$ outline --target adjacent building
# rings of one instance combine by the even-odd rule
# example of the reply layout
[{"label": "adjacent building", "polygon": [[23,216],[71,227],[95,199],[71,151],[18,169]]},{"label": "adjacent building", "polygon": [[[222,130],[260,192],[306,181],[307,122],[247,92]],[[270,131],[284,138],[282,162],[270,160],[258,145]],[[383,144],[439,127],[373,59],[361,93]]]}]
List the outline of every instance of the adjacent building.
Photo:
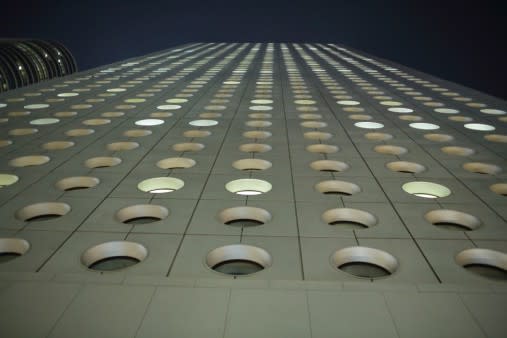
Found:
[{"label": "adjacent building", "polygon": [[53,41],[34,40],[22,39],[0,39],[0,92],[2,92],[36,83],[46,80],[71,74],[77,71],[76,61],[68,49],[60,43]]}]

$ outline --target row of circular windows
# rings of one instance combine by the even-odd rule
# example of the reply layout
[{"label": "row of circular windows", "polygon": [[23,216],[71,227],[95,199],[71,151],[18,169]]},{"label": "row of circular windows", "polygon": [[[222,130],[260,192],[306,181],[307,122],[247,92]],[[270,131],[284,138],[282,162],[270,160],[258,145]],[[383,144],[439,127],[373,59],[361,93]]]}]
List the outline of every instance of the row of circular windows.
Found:
[{"label": "row of circular windows", "polygon": [[[435,209],[425,213],[424,218],[427,222],[441,229],[453,231],[473,231],[483,226],[483,222],[476,216],[460,211],[449,209]],[[363,210],[351,208],[333,208],[323,212],[320,219],[326,224],[344,229],[365,229],[373,227],[379,223],[377,217],[369,212]],[[248,227],[269,224],[273,217],[269,211],[260,207],[243,206],[223,209],[217,215],[217,219],[225,225]],[[130,225],[148,224],[160,221],[169,217],[171,211],[164,206],[153,204],[142,204],[125,207],[115,212],[115,221]],[[29,223],[53,220],[69,214],[72,209],[67,203],[57,202],[42,202],[25,206],[15,212],[15,217],[21,221]],[[179,189],[183,186],[183,181],[174,178],[160,177],[143,181],[137,186],[140,190],[152,193],[165,193]],[[324,193],[347,195],[353,194],[360,190],[358,186],[349,182],[337,181],[324,181],[316,185],[316,189]],[[71,177],[58,181],[57,188],[64,190],[86,189],[98,185],[99,179],[92,177]],[[249,195],[256,194],[259,190],[240,190],[241,194]],[[229,183],[231,191],[240,183],[234,181]],[[503,187],[504,191],[506,187],[504,183]],[[419,184],[426,182],[415,182]]]},{"label": "row of circular windows", "polygon": [[[380,105],[389,106],[388,110],[397,113],[410,113],[414,111],[408,108],[398,107],[403,105],[401,102],[388,100],[392,98],[388,96],[374,96],[374,98],[379,100]],[[337,103],[343,106],[358,106],[361,102],[352,100],[352,96],[344,95],[346,91],[339,91],[340,95],[335,96],[341,99]],[[495,127],[490,125],[479,123],[468,123],[463,126],[468,129],[484,131],[490,131],[495,129]],[[323,70],[319,73],[317,75],[329,90],[333,84],[336,89],[337,81],[328,76],[326,71]],[[411,123],[410,127],[417,129],[429,130],[434,129],[439,129],[438,125],[430,123]],[[482,109],[481,112],[493,115],[502,115],[507,113],[505,111],[497,109]],[[455,109],[443,108],[436,108],[435,111],[440,113],[449,114],[455,114],[459,112]],[[449,118],[454,121],[464,122],[468,122],[472,120],[471,118],[454,116]],[[399,118],[403,120],[416,121],[422,120],[421,116],[405,116]],[[373,128],[379,128],[383,127],[382,125],[374,122],[364,125]],[[370,116],[355,116],[355,118],[361,118],[370,119]],[[364,111],[364,109],[360,109],[359,111]],[[376,89],[375,87],[368,89]],[[380,92],[375,92],[373,93],[377,94]],[[502,122],[504,118],[500,118]],[[360,125],[355,125],[361,127],[361,122]]]},{"label": "row of circular windows", "polygon": [[[431,182],[411,182],[403,185],[402,189],[407,192],[419,197],[432,198],[447,197],[451,192],[447,187]],[[463,164],[463,168],[471,172],[494,175],[500,172],[501,168],[495,165],[477,162],[472,162]],[[388,163],[388,168],[394,171],[417,173],[418,170],[425,170],[424,166],[415,163],[400,161]],[[380,145],[373,148],[375,152],[399,156],[409,151],[405,147],[389,145]],[[311,152],[316,152],[324,154],[333,153],[338,151],[338,147],[333,145],[318,143],[320,144],[309,145],[306,149]],[[457,154],[463,156],[471,155],[473,151],[463,147],[444,147],[443,151],[452,154]],[[354,124],[358,127],[369,129],[378,129],[383,127],[382,124],[374,122],[358,122]],[[323,128],[327,126],[326,122],[312,121],[306,121],[301,123],[303,126],[313,128]],[[412,123],[411,126],[415,128],[427,130],[439,129],[436,125],[424,123]],[[366,138],[386,140],[391,138],[389,134],[379,133],[368,133]],[[300,88],[306,88],[304,80],[300,79],[299,72],[295,68],[289,77],[291,80],[298,79]],[[313,132],[312,136],[320,140],[322,136],[330,138],[332,134],[319,132]],[[360,102],[344,100],[337,103],[346,106],[359,105]],[[301,105],[309,105],[317,103],[313,100],[296,100],[295,103]],[[320,114],[307,114],[311,117],[321,117]],[[401,110],[406,108],[390,108]]]},{"label": "row of circular windows", "polygon": [[[486,105],[482,103],[473,103],[471,98],[464,97],[459,94],[460,93],[450,92],[448,88],[444,88],[427,80],[423,80],[415,76],[391,67],[383,65],[382,63],[377,61],[370,58],[365,58],[359,55],[354,55],[366,61],[376,65],[382,68],[387,71],[391,72],[410,81],[420,84],[425,87],[430,88],[432,91],[440,93],[445,96],[453,97],[456,101],[467,102],[468,107],[480,108],[484,108]],[[393,86],[398,85],[397,88],[405,88],[400,82],[379,74],[370,74],[371,75],[377,77],[381,79],[388,80]],[[483,110],[488,110],[495,111],[495,109],[480,109]]]},{"label": "row of circular windows", "polygon": [[[355,277],[370,279],[384,278],[397,273],[400,264],[396,257],[385,251],[374,248],[361,246],[353,246],[339,249],[331,253],[329,260],[330,266]],[[233,276],[247,276],[272,267],[274,263],[273,257],[264,248],[243,244],[231,244],[214,249],[207,253],[204,261],[207,268],[222,274]],[[148,257],[148,249],[142,244],[125,240],[105,242],[88,248],[81,256],[81,264],[88,269],[101,272],[108,271],[121,271],[140,263]],[[481,248],[473,248],[461,251],[454,258],[456,263],[472,273],[489,279],[502,281],[507,280],[507,254],[493,250]],[[29,252],[30,244],[26,240],[18,238],[0,238],[0,262],[5,263]]]},{"label": "row of circular windows", "polygon": [[[470,102],[472,99],[460,96],[458,93],[454,93],[445,88],[443,88],[426,80],[422,80],[412,75],[408,75],[405,73],[391,67],[385,66],[381,63],[369,58],[364,58],[359,55],[354,55],[376,65],[388,71],[398,74],[398,75],[403,74],[405,78],[421,84],[425,87],[431,88],[434,92],[439,92],[443,95],[452,97],[455,101],[467,102],[468,107],[481,108],[487,107],[484,103]],[[329,49],[326,49],[344,61],[346,61],[355,65],[369,75],[389,84],[399,90],[404,92],[408,95],[422,95],[416,92],[412,93],[413,89],[406,86],[398,81],[381,74],[364,66],[360,63],[349,58],[343,57],[338,53],[336,53]],[[431,101],[432,99],[428,97],[421,97],[420,101]],[[333,64],[337,64],[333,61],[327,61]],[[360,82],[367,82],[361,79]],[[356,75],[356,80],[359,79]],[[320,56],[319,52],[317,52]]]},{"label": "row of circular windows", "polygon": [[[421,130],[436,130],[440,128],[437,124],[418,122],[409,123],[409,127]],[[379,129],[384,128],[384,124],[378,122],[364,121],[354,123],[357,128],[374,129]],[[57,118],[46,117],[32,120],[28,123],[39,126],[54,124],[61,121]],[[12,136],[21,136],[36,133],[38,130],[34,128],[19,128],[8,131],[8,134]],[[495,130],[494,126],[476,123],[468,123],[463,126],[470,130],[489,131]],[[88,126],[96,126],[109,124],[112,120],[99,118],[85,119],[81,123]],[[160,120],[143,119],[135,122],[136,125],[145,126],[149,126],[162,124],[165,122]],[[253,111],[268,111],[273,109],[273,106],[257,105],[253,105],[248,108]],[[353,114],[348,117],[353,120],[370,120],[374,117],[370,115],[358,114]],[[207,106],[203,109],[210,110],[225,110],[227,106]],[[274,102],[271,100],[265,99],[250,100],[255,104]],[[165,105],[156,107],[161,110],[173,110],[180,109],[182,106],[168,108]],[[326,127],[325,122],[319,122],[314,124],[315,128]],[[169,116],[153,113],[152,116],[168,117]],[[1,118],[0,123],[7,122],[7,118]],[[406,118],[402,115],[399,119],[410,120],[415,120]],[[181,102],[186,102],[186,99],[177,99]],[[115,117],[122,113],[118,112]],[[322,116],[316,115],[319,119]],[[105,116],[111,116],[110,113]],[[220,101],[224,103],[225,101]]]},{"label": "row of circular windows", "polygon": [[[469,123],[464,126],[469,129],[486,131],[495,129],[493,126],[484,124],[474,123]],[[344,105],[358,105],[359,101],[347,100],[352,98],[351,96],[343,95],[347,92],[340,91],[340,95],[335,97],[342,99],[337,103]],[[325,84],[329,89],[331,84],[337,85],[335,80],[330,78],[324,70],[318,69],[323,72],[316,74]],[[403,105],[399,102],[395,101],[381,101],[391,98],[388,96],[374,96],[374,98],[380,100],[382,105],[390,106]],[[497,115],[502,115],[506,113],[505,111],[497,109],[491,109],[485,108],[480,111],[486,114]],[[468,122],[472,120],[472,118],[460,116],[452,116],[450,120],[462,122]],[[436,108],[435,111],[442,113],[454,114],[459,112],[454,109],[442,108]],[[388,108],[391,111],[402,113],[408,113],[413,111],[407,108]],[[399,117],[404,120],[414,121],[415,120],[420,120],[423,118],[416,116]],[[377,88],[371,86],[366,88],[372,90]],[[373,94],[381,94],[384,92],[380,92],[370,92]],[[421,126],[411,126],[416,128],[421,127],[426,127],[421,124]],[[501,117],[500,119],[502,122],[505,118]],[[435,124],[431,127],[435,128]],[[316,66],[316,63],[311,65]],[[427,99],[422,97],[421,97],[421,99]]]},{"label": "row of circular windows", "polygon": [[[407,192],[420,196],[431,197],[445,197],[451,194],[449,189],[443,186],[429,182],[419,182],[422,184],[414,186],[407,183],[403,188]],[[265,181],[248,179],[231,181],[225,188],[236,193],[242,189],[233,187],[245,187],[245,191],[256,191],[260,194],[271,190],[271,184]],[[347,163],[334,160],[318,160],[310,163],[310,167],[316,171],[333,172],[343,172],[351,168]],[[249,158],[237,160],[232,163],[233,167],[239,170],[265,170],[272,167],[272,163],[266,160]],[[395,172],[415,174],[423,172],[426,168],[422,165],[415,162],[401,161],[393,161],[385,164],[388,169]],[[196,166],[196,161],[190,158],[182,157],[173,157],[158,161],[156,165],[162,169],[182,169]],[[14,167],[23,167],[41,165],[50,162],[50,157],[43,155],[34,155],[15,158],[8,163]],[[97,169],[116,166],[121,164],[122,160],[117,157],[94,157],[85,161],[84,165],[89,168]],[[500,172],[501,168],[494,165],[477,162],[468,162],[463,165],[464,169],[473,173],[494,175]],[[264,144],[253,143],[240,145],[240,151],[252,153],[269,151],[271,146]],[[173,145],[174,149],[182,152],[195,151],[200,143],[180,143]],[[0,187],[11,185],[18,181],[18,176],[10,174],[0,174]],[[507,194],[504,183],[497,183],[490,187],[491,191],[503,195]],[[118,145],[117,149],[126,149],[126,145]],[[173,185],[168,177],[166,185]],[[337,180],[336,189],[342,185]],[[78,183],[79,178],[75,178]]]}]

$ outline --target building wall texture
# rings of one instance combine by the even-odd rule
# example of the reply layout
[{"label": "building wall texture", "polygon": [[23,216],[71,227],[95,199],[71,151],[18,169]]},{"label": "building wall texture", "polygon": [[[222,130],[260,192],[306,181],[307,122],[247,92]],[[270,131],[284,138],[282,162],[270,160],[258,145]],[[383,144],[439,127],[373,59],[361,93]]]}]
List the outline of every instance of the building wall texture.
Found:
[{"label": "building wall texture", "polygon": [[0,253],[0,337],[507,337],[507,199],[507,104],[502,100],[336,44],[250,43],[193,43],[0,94]]}]

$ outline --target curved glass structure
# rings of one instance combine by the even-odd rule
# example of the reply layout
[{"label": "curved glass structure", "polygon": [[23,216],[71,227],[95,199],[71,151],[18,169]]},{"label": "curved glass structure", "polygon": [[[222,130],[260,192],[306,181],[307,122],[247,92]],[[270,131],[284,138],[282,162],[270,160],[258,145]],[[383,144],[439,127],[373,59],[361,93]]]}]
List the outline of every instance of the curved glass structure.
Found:
[{"label": "curved glass structure", "polygon": [[46,80],[70,74],[77,71],[76,61],[68,49],[60,43],[52,41],[34,40],[30,40],[0,39],[0,92],[1,92]]}]

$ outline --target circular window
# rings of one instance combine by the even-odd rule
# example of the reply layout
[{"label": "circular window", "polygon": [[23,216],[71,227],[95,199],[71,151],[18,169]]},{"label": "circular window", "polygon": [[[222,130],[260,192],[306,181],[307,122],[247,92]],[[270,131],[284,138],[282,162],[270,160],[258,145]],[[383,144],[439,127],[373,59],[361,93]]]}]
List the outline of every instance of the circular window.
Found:
[{"label": "circular window", "polygon": [[344,106],[343,111],[354,113],[358,113],[366,111],[365,110],[364,108],[360,107],[345,107]]},{"label": "circular window", "polygon": [[250,106],[249,109],[253,111],[268,111],[273,109],[273,107],[272,106],[262,105],[256,105],[254,106]]},{"label": "circular window", "polygon": [[380,103],[381,105],[390,106],[401,106],[402,104],[401,102],[393,101],[381,101]]},{"label": "circular window", "polygon": [[251,143],[247,144],[243,144],[239,146],[239,150],[243,152],[262,153],[272,150],[271,146],[267,144],[254,143]]},{"label": "circular window", "polygon": [[392,107],[387,109],[389,110],[387,111],[398,113],[411,113],[415,110],[409,108],[399,107]]},{"label": "circular window", "polygon": [[341,100],[336,102],[338,103],[336,104],[348,106],[359,105],[360,103],[361,102],[350,100]]},{"label": "circular window", "polygon": [[422,165],[414,162],[400,161],[396,161],[394,162],[390,162],[386,164],[386,167],[392,171],[403,173],[408,173],[412,174],[424,172],[426,168]]},{"label": "circular window", "polygon": [[38,130],[34,128],[22,128],[18,129],[14,129],[9,131],[8,134],[14,136],[22,136],[34,134],[38,132]]},{"label": "circular window", "polygon": [[30,244],[26,240],[15,238],[0,238],[0,264],[5,263],[19,257],[26,253],[30,248]]},{"label": "circular window", "polygon": [[247,131],[247,132],[242,133],[243,137],[253,139],[265,139],[270,137],[273,135],[269,132],[265,131]]},{"label": "circular window", "polygon": [[247,121],[245,124],[246,126],[256,128],[270,127],[272,124],[271,122],[267,121],[251,120],[253,121]]},{"label": "circular window", "polygon": [[180,105],[170,104],[168,105],[161,105],[157,106],[157,109],[162,110],[177,110],[181,108],[181,106]]},{"label": "circular window", "polygon": [[314,188],[321,193],[329,195],[333,195],[350,196],[359,193],[361,190],[359,186],[353,183],[337,180],[326,180],[328,181],[323,181],[316,184]]},{"label": "circular window", "polygon": [[[218,113],[214,112],[213,113],[207,112],[208,113],[203,113],[199,114],[199,117],[206,119],[218,118],[222,116],[222,113]],[[218,125],[218,121],[214,121],[217,122]],[[211,123],[209,122],[208,122],[206,123]],[[214,124],[212,125],[217,125],[215,124]]]},{"label": "circular window", "polygon": [[181,157],[175,157],[173,158],[168,158],[158,161],[156,165],[160,168],[163,169],[183,169],[190,168],[196,165],[196,161],[193,160],[193,159]]},{"label": "circular window", "polygon": [[129,137],[143,137],[148,136],[152,134],[152,131],[143,129],[136,129],[132,130],[128,130],[123,133],[124,136]]},{"label": "circular window", "polygon": [[402,189],[406,192],[413,195],[424,198],[440,198],[450,196],[451,192],[448,188],[442,185],[430,182],[419,181],[416,181],[403,184]]},{"label": "circular window", "polygon": [[25,222],[42,221],[50,220],[58,218],[65,215],[71,211],[71,207],[67,203],[51,202],[43,202],[29,205],[19,210],[15,213],[15,217],[20,220]]},{"label": "circular window", "polygon": [[126,151],[135,149],[139,147],[139,143],[135,142],[115,142],[107,145],[107,149],[111,151]]},{"label": "circular window", "polygon": [[124,88],[111,88],[106,90],[108,91],[106,92],[123,92],[127,90]]},{"label": "circular window", "polygon": [[220,212],[218,217],[222,223],[229,225],[244,226],[248,227],[262,225],[270,221],[272,217],[270,213],[264,209],[260,208],[252,207],[244,206],[246,207],[237,207],[225,209]]},{"label": "circular window", "polygon": [[365,129],[379,129],[384,127],[384,125],[380,123],[374,122],[357,122],[353,124],[355,125],[354,126]]},{"label": "circular window", "polygon": [[313,144],[308,146],[307,145],[306,149],[308,152],[325,154],[334,153],[338,151],[339,149],[338,147],[334,145],[320,144]]},{"label": "circular window", "polygon": [[157,178],[152,178],[141,181],[137,186],[139,190],[150,193],[155,194],[160,194],[172,192],[180,189],[184,186],[184,182],[179,179],[171,177],[155,177]]},{"label": "circular window", "polygon": [[41,119],[37,119],[30,121],[31,126],[32,125],[46,125],[58,123],[60,120],[56,118],[39,118]]},{"label": "circular window", "polygon": [[239,170],[266,170],[272,167],[272,163],[268,161],[260,159],[243,159],[235,161],[232,164],[233,167]]},{"label": "circular window", "polygon": [[159,221],[168,217],[169,213],[168,209],[164,207],[157,205],[145,204],[143,205],[135,205],[123,208],[119,210],[116,214],[116,219],[121,222],[127,224],[131,224],[135,225],[140,224],[146,224],[155,222]]},{"label": "circular window", "polygon": [[247,196],[258,195],[269,192],[272,188],[272,185],[268,182],[263,180],[255,179],[239,179],[228,182],[225,186],[226,190],[235,194]]},{"label": "circular window", "polygon": [[370,115],[362,114],[352,114],[347,117],[352,120],[362,120],[364,121],[373,119],[374,118]]},{"label": "circular window", "polygon": [[147,249],[142,245],[134,242],[124,241],[112,241],[93,246],[84,252],[81,258],[81,263],[91,270],[104,271],[113,271],[123,269],[134,265],[142,261],[147,257],[148,253]]},{"label": "circular window", "polygon": [[235,244],[217,248],[208,253],[206,257],[206,265],[213,270],[224,274],[236,276],[249,275],[260,271],[270,267],[272,263],[272,259],[268,252],[261,248],[253,246],[241,244]]},{"label": "circular window", "polygon": [[95,132],[93,129],[73,129],[65,132],[65,135],[72,137],[76,137],[85,136],[92,134]]},{"label": "circular window", "polygon": [[475,248],[462,251],[455,257],[456,263],[471,272],[486,278],[497,280],[507,280],[507,254],[497,251],[479,248]]},{"label": "circular window", "polygon": [[330,160],[318,160],[320,161],[315,161],[311,163],[310,162],[310,166],[313,170],[325,172],[341,172],[345,171],[349,169],[349,165],[343,162]]},{"label": "circular window", "polygon": [[106,117],[112,118],[116,117],[120,117],[124,115],[124,113],[122,112],[105,112],[101,114],[101,116]]},{"label": "circular window", "polygon": [[452,121],[461,122],[469,122],[473,120],[472,118],[464,116],[456,115],[458,116],[450,116],[448,119]]},{"label": "circular window", "polygon": [[423,130],[435,130],[440,128],[438,125],[429,123],[421,123],[415,122],[417,123],[410,123],[409,125],[411,128]]},{"label": "circular window", "polygon": [[267,104],[272,104],[273,102],[273,100],[267,99],[254,99],[256,100],[251,100],[251,103],[256,104],[264,105]]},{"label": "circular window", "polygon": [[34,155],[30,156],[25,156],[16,158],[9,161],[9,165],[13,167],[22,167],[35,166],[42,165],[49,162],[50,160],[51,159],[47,156]]},{"label": "circular window", "polygon": [[49,104],[32,104],[28,105],[26,105],[25,104],[24,109],[41,109],[48,108],[49,106]]},{"label": "circular window", "polygon": [[218,121],[214,120],[194,120],[189,122],[189,125],[202,127],[209,126],[214,126],[218,124]]},{"label": "circular window", "polygon": [[465,128],[473,130],[482,131],[490,131],[495,130],[495,127],[490,125],[477,123],[468,123],[464,125]]},{"label": "circular window", "polygon": [[470,156],[474,154],[475,152],[473,149],[464,147],[452,146],[448,146],[446,147],[442,147],[441,150],[443,152],[450,155],[463,156]]},{"label": "circular window", "polygon": [[386,145],[380,145],[374,147],[374,151],[378,153],[397,156],[402,155],[407,153],[408,151],[406,148],[398,146]]},{"label": "circular window", "polygon": [[427,221],[434,225],[448,230],[467,231],[474,230],[478,228],[481,224],[480,220],[476,217],[459,211],[444,209],[440,209],[438,210],[434,210],[427,213],[424,216]]},{"label": "circular window", "polygon": [[429,140],[431,141],[438,142],[449,142],[455,139],[454,138],[454,137],[450,135],[444,134],[425,134],[424,137]]},{"label": "circular window", "polygon": [[377,219],[371,214],[367,212],[361,210],[348,208],[336,208],[325,211],[322,215],[322,220],[330,225],[338,225],[342,228],[349,229],[361,229],[371,227],[377,223]]},{"label": "circular window", "polygon": [[507,196],[507,183],[496,183],[498,184],[494,184],[489,187],[491,191],[503,196]]},{"label": "circular window", "polygon": [[495,109],[481,109],[480,111],[483,113],[493,115],[503,115],[507,114],[507,112],[503,110]]},{"label": "circular window", "polygon": [[108,119],[88,119],[81,122],[85,125],[95,126],[108,124],[112,121]]},{"label": "circular window", "polygon": [[316,101],[312,100],[295,100],[294,102],[295,104],[304,105],[309,105],[316,104]]},{"label": "circular window", "polygon": [[318,119],[322,119],[322,115],[318,114],[314,114],[307,113],[303,114],[299,114],[299,118],[302,119],[307,120]]},{"label": "circular window", "polygon": [[43,149],[48,150],[61,150],[69,148],[74,146],[75,144],[74,142],[66,141],[54,141],[52,142],[44,143],[42,146]]},{"label": "circular window", "polygon": [[56,187],[61,190],[66,191],[80,190],[92,188],[96,186],[100,183],[99,179],[95,177],[80,176],[78,177],[71,177],[65,178],[61,180],[56,183]]},{"label": "circular window", "polygon": [[327,126],[327,123],[323,122],[315,121],[307,121],[300,123],[301,126],[307,128],[313,128],[317,129],[319,128],[323,128]]},{"label": "circular window", "polygon": [[258,119],[267,119],[272,118],[272,114],[266,113],[252,113],[247,115],[251,118]]},{"label": "circular window", "polygon": [[12,141],[8,140],[0,140],[0,148],[8,146],[12,144]]},{"label": "circular window", "polygon": [[138,120],[133,124],[140,126],[157,126],[163,124],[164,124],[164,120],[156,119],[145,119],[143,120]]},{"label": "circular window", "polygon": [[459,113],[459,110],[446,108],[437,108],[433,110],[438,113],[447,114],[455,114]]},{"label": "circular window", "polygon": [[59,97],[74,97],[79,95],[78,93],[72,92],[68,92],[64,93],[60,93],[56,95]]},{"label": "circular window", "polygon": [[403,116],[399,116],[399,119],[406,121],[419,121],[423,120],[423,118],[419,116],[413,115],[401,115]]},{"label": "circular window", "polygon": [[366,139],[374,141],[386,141],[391,139],[394,137],[390,134],[386,133],[373,132],[369,132],[371,133],[367,133],[364,135]]},{"label": "circular window", "polygon": [[227,107],[223,105],[208,105],[210,106],[206,106],[203,108],[207,110],[216,111],[225,110]]},{"label": "circular window", "polygon": [[155,118],[167,118],[173,116],[173,113],[167,112],[152,112],[154,113],[150,113],[149,116]]},{"label": "circular window", "polygon": [[324,132],[313,131],[309,132],[305,132],[303,135],[305,139],[316,140],[325,140],[330,139],[333,135],[330,133]]},{"label": "circular window", "polygon": [[185,103],[189,101],[187,99],[179,98],[170,98],[172,99],[168,99],[164,102],[169,103]]},{"label": "circular window", "polygon": [[77,112],[73,111],[61,111],[63,112],[58,112],[53,114],[54,116],[59,117],[67,117],[76,116],[77,114]]},{"label": "circular window", "polygon": [[341,270],[357,277],[372,279],[385,277],[394,273],[398,267],[398,262],[395,257],[388,253],[377,249],[366,247],[356,246],[338,250],[332,255],[331,260],[332,265]]},{"label": "circular window", "polygon": [[8,116],[12,117],[27,116],[31,114],[31,112],[25,111],[13,111],[15,112],[10,112],[9,111]]},{"label": "circular window", "polygon": [[196,152],[201,150],[205,148],[205,146],[203,144],[199,143],[180,143],[172,145],[172,149],[175,151],[184,152]]},{"label": "circular window", "polygon": [[507,135],[491,134],[487,135],[485,135],[484,138],[489,141],[494,142],[503,143],[507,143]]},{"label": "circular window", "polygon": [[[78,105],[73,105],[69,108],[74,109],[87,109],[93,107],[93,105],[87,104],[76,104]],[[120,105],[119,107],[118,105],[119,109],[121,109]],[[127,109],[130,109],[128,108],[124,107]]]},{"label": "circular window", "polygon": [[474,173],[482,174],[495,175],[501,172],[502,170],[500,167],[495,165],[491,164],[476,162],[471,162],[463,164],[463,168],[468,171]]},{"label": "circular window", "polygon": [[19,177],[15,175],[7,174],[0,174],[0,188],[2,188],[11,185],[15,183],[19,180]]},{"label": "circular window", "polygon": [[95,169],[100,168],[113,167],[119,165],[123,161],[119,158],[115,157],[95,157],[87,160],[84,163],[86,167]]}]

